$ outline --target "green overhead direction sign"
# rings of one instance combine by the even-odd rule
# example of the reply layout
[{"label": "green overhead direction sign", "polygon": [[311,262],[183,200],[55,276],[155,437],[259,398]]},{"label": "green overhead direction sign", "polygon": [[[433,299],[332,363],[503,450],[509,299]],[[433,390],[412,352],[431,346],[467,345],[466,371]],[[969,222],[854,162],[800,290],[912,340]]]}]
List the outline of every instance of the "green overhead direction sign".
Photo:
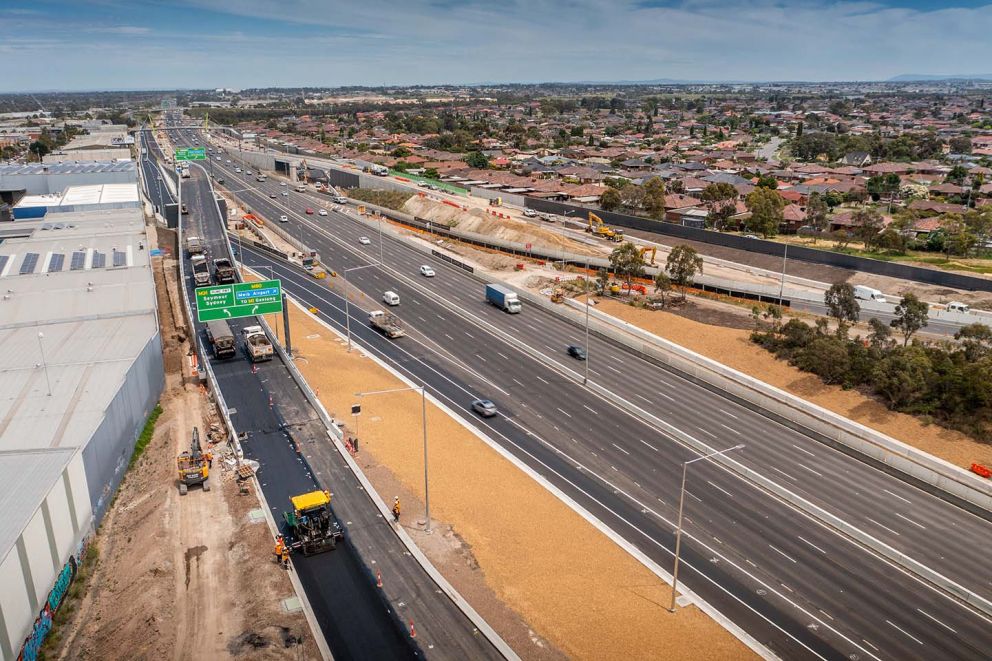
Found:
[{"label": "green overhead direction sign", "polygon": [[283,312],[281,280],[259,281],[261,282],[237,283],[199,287],[195,291],[197,318],[199,322],[204,322],[221,319],[225,320]]},{"label": "green overhead direction sign", "polygon": [[191,148],[175,149],[175,160],[178,161],[206,160],[206,155],[205,148],[201,147],[202,148]]}]

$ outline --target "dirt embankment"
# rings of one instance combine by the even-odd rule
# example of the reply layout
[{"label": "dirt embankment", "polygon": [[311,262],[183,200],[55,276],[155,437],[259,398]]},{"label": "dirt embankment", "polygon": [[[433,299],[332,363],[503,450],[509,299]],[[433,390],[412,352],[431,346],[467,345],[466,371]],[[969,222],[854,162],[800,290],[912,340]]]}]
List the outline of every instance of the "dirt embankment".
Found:
[{"label": "dirt embankment", "polygon": [[927,425],[911,415],[891,411],[882,404],[857,392],[823,384],[816,375],[803,372],[776,358],[749,340],[750,330],[721,327],[698,322],[670,313],[636,308],[611,300],[601,299],[598,309],[703,355],[896,439],[966,469],[973,462],[992,464],[992,446],[980,443],[963,434],[934,425]]},{"label": "dirt embankment", "polygon": [[429,404],[427,412],[431,513],[436,533],[423,536],[423,459],[420,395],[407,391],[363,399],[360,421],[348,415],[356,392],[386,390],[405,385],[357,350],[347,353],[340,338],[296,306],[290,318],[299,367],[332,415],[356,428],[360,441],[359,461],[382,496],[400,495],[403,503],[402,521],[434,564],[523,658],[548,660],[566,657],[581,659],[629,658],[742,659],[754,657],[750,650],[695,607],[683,608],[674,616],[664,608],[671,588],[565,504],[443,411]]},{"label": "dirt embankment", "polygon": [[63,633],[55,656],[66,659],[247,659],[320,658],[303,613],[284,613],[279,601],[294,594],[286,573],[271,560],[272,540],[267,526],[248,514],[260,508],[254,494],[241,495],[221,442],[214,447],[209,492],[193,486],[185,497],[178,494],[175,457],[189,446],[192,427],[199,427],[203,441],[219,421],[215,409],[195,380],[185,373],[188,344],[184,332],[176,327],[174,312],[179,309],[174,272],[167,273],[173,290],[167,293],[161,259],[154,264],[166,373],[166,387],[160,402],[162,409],[152,440],[125,479],[95,539],[101,555],[89,589]]}]

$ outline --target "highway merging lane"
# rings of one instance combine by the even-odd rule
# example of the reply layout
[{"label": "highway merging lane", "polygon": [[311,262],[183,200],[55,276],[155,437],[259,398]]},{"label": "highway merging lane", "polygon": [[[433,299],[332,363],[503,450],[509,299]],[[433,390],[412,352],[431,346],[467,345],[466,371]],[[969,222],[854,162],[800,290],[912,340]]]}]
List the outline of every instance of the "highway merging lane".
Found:
[{"label": "highway merging lane", "polygon": [[[259,479],[275,520],[280,521],[292,495],[323,487],[333,491],[333,510],[344,526],[347,541],[335,551],[310,557],[294,556],[294,565],[335,658],[385,658],[494,659],[502,657],[451,602],[411,556],[375,508],[368,495],[328,439],[326,429],[280,361],[261,363],[253,371],[245,360],[210,361],[237,429],[246,436],[242,442],[247,457],[260,461]],[[223,228],[205,178],[197,168],[184,185],[184,197],[191,214],[185,220],[203,238],[212,257],[225,254]],[[254,318],[229,321],[236,336],[244,326],[256,323]],[[409,637],[406,628],[413,620],[418,634],[416,642]],[[376,574],[369,562],[381,570],[383,588],[376,587]],[[204,341],[202,324],[196,324],[197,337]],[[192,300],[193,283],[190,278],[186,284]]]},{"label": "highway merging lane", "polygon": [[[689,530],[695,532],[700,570],[736,591],[737,610],[753,609],[784,625],[794,639],[773,630],[757,637],[788,657],[810,652],[796,646],[799,639],[822,655],[932,656],[936,650],[962,659],[974,655],[978,641],[988,641],[988,624],[915,581],[713,467],[697,464],[700,470],[690,473]],[[546,449],[588,492],[593,484],[608,492],[600,502],[622,501],[608,508],[615,513],[637,508],[620,523],[584,498],[590,509],[666,565],[670,562],[656,546],[670,540],[678,464],[693,455],[547,369],[524,358],[513,345],[437,306],[411,283],[376,268],[354,273],[351,283],[370,294],[370,306],[385,288],[400,292],[404,322],[417,332],[435,372],[468,385],[455,401],[463,409],[471,393],[492,396],[509,415],[488,432],[516,440],[529,452]],[[786,429],[772,428],[786,439],[758,458],[757,467],[789,465],[781,480],[808,496],[835,510],[846,501],[897,538],[915,524],[922,508],[942,508],[942,502]],[[657,412],[660,399],[672,398],[665,416],[684,412],[685,420],[711,430],[716,448],[746,441],[748,462],[763,450],[760,442],[770,436],[768,420],[745,408],[681,381],[673,387],[658,380],[672,375],[603,342],[593,347],[594,376],[605,384],[614,369],[618,392],[653,383],[657,389],[647,403]],[[481,303],[481,284],[388,240],[383,248],[389,264],[414,277],[417,262],[431,263],[439,275],[430,286],[488,323],[512,325],[514,334],[545,345],[546,353],[559,355],[565,345],[581,339],[581,331],[529,307],[519,318],[504,316]],[[295,208],[316,205],[292,193],[288,214],[303,232],[303,239],[321,251],[323,261],[338,270],[364,262],[354,255],[358,233],[372,237],[365,262],[378,258],[375,232],[335,214],[324,219],[300,216]],[[270,182],[259,195],[243,193],[252,209],[268,217],[287,212],[279,198],[274,205],[265,194],[282,188]],[[881,586],[919,605],[919,613],[896,607],[891,596],[880,601],[877,586]],[[879,509],[879,499],[885,495],[908,506],[898,518]],[[333,297],[316,282],[297,274],[301,287],[308,286]],[[726,597],[706,597],[729,614]],[[836,475],[825,491],[823,477],[829,467]],[[887,480],[884,490],[873,489],[870,480]],[[869,495],[872,508],[865,510],[857,499]],[[362,313],[356,310],[353,329],[361,327]],[[648,519],[642,527],[629,524],[635,519]],[[967,514],[968,525],[984,524]],[[943,633],[935,622],[951,623]],[[436,373],[420,380],[437,383]],[[831,462],[842,462],[841,470],[832,469]],[[331,233],[346,237],[343,246]],[[691,586],[703,594],[698,580]],[[932,538],[926,545],[940,547]]]}]

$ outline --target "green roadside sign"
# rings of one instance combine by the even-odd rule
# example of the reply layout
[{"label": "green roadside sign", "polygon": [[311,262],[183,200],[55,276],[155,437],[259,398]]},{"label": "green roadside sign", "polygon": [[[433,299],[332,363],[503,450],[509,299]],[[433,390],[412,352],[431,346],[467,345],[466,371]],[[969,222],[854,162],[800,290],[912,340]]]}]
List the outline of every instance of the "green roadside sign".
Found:
[{"label": "green roadside sign", "polygon": [[224,284],[196,288],[195,292],[197,319],[201,322],[223,319],[230,319],[283,312],[281,282],[277,280],[255,282]]},{"label": "green roadside sign", "polygon": [[175,161],[206,160],[206,155],[205,148],[191,148],[175,149]]}]

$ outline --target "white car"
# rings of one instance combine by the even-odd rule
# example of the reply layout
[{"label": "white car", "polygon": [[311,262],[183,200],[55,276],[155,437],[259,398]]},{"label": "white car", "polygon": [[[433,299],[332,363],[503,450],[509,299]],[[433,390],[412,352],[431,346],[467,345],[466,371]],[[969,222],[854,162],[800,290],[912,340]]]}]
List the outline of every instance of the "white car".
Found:
[{"label": "white car", "polygon": [[282,215],[279,217],[279,221],[283,223],[289,222],[288,221],[288,216],[286,215]]},{"label": "white car", "polygon": [[287,182],[281,182],[279,185],[284,187],[288,185]]},{"label": "white car", "polygon": [[288,191],[283,191],[282,194],[282,196],[288,196]]},{"label": "white car", "polygon": [[363,245],[369,245],[371,242],[369,238],[365,236],[361,236],[359,239],[359,243]]},{"label": "white car", "polygon": [[323,216],[327,216],[328,214],[327,210],[325,209],[321,209],[318,211],[318,215]]},{"label": "white car", "polygon": [[236,168],[235,172],[237,173],[241,173],[242,171],[242,169],[240,168]]},{"label": "white car", "polygon": [[523,211],[523,215],[526,217],[535,217],[537,216],[537,212],[533,209],[528,208]]},{"label": "white car", "polygon": [[430,266],[426,265],[422,265],[420,268],[420,272],[423,276],[428,277],[435,277],[435,272]]},{"label": "white car", "polygon": [[225,162],[229,164],[231,163],[231,160],[229,159],[228,158]]}]

